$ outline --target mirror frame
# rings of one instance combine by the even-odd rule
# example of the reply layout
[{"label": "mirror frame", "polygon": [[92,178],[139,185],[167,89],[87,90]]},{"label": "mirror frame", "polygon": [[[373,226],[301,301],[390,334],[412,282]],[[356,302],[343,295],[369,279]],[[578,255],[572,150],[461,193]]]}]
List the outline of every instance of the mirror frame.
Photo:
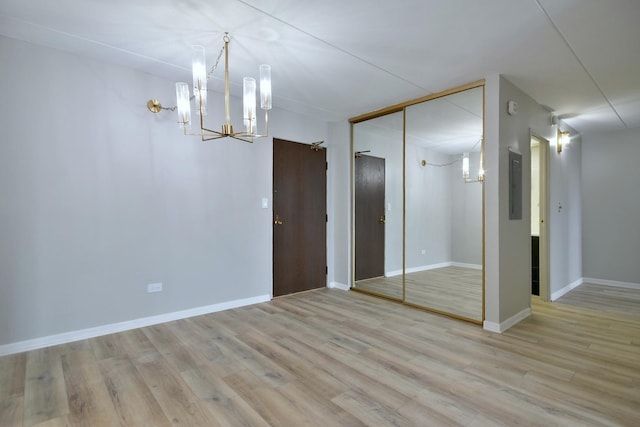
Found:
[{"label": "mirror frame", "polygon": [[[483,130],[481,151],[484,155],[485,145],[485,79],[477,81],[386,107],[364,114],[349,118],[350,128],[350,154],[351,158],[350,165],[351,169],[350,178],[350,215],[351,219],[350,262],[350,290],[361,292],[383,298],[428,311],[477,324],[482,325],[485,318],[485,200],[486,192],[484,182],[482,184],[482,205],[481,209],[482,215],[482,254],[481,259],[482,265],[481,284],[482,288],[481,295],[481,319],[478,320],[412,303],[407,302],[405,297],[406,253],[406,108],[418,104],[467,90],[482,87],[482,116]],[[354,125],[366,121],[398,112],[403,112],[403,146],[402,195],[403,199],[402,214],[402,240],[403,244],[402,263],[403,270],[402,277],[402,300],[355,287],[355,190],[354,173],[355,169],[354,146]],[[483,170],[486,165],[482,164]],[[487,157],[483,155],[483,159]]]}]

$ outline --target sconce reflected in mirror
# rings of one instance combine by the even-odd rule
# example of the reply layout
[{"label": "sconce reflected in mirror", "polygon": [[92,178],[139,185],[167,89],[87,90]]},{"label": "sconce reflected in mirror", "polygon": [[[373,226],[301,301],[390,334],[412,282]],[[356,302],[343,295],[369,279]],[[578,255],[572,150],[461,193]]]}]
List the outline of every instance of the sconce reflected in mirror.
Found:
[{"label": "sconce reflected in mirror", "polygon": [[558,130],[557,141],[557,153],[561,153],[563,149],[563,146],[568,146],[570,142],[570,132],[568,131],[562,131]]}]

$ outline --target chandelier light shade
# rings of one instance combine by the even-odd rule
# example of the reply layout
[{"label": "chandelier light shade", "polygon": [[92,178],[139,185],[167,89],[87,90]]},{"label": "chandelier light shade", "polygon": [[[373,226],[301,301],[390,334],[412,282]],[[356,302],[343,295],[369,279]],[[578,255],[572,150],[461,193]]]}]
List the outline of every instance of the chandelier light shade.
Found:
[{"label": "chandelier light shade", "polygon": [[243,118],[247,133],[253,133],[256,121],[256,83],[254,78],[246,77],[243,80]]},{"label": "chandelier light shade", "polygon": [[177,111],[178,115],[178,123],[182,128],[187,129],[190,127],[191,119],[190,98],[189,93],[189,88],[187,83],[182,82],[178,82],[176,85]]},{"label": "chandelier light shade", "polygon": [[271,88],[271,66],[263,63],[260,67],[260,89],[261,109],[268,110],[272,109]]},{"label": "chandelier light shade", "polygon": [[463,153],[462,164],[462,170],[463,180],[467,180],[469,176],[469,154],[470,153],[467,152]]},{"label": "chandelier light shade", "polygon": [[193,92],[195,99],[196,106],[199,106],[198,113],[201,114],[206,115],[207,100],[207,73],[206,68],[205,47],[198,45],[194,45],[192,48],[192,63],[193,85]]},{"label": "chandelier light shade", "polygon": [[[245,130],[240,132],[234,131],[230,116],[229,48],[230,38],[227,32],[223,38],[224,44],[211,70],[207,72],[205,48],[201,46],[193,46],[192,54],[193,94],[190,96],[189,85],[184,82],[176,82],[176,107],[163,107],[158,100],[152,99],[147,102],[148,109],[155,114],[163,110],[177,110],[179,126],[183,129],[185,135],[200,136],[203,141],[229,137],[252,143],[254,138],[264,137],[268,136],[268,112],[272,107],[271,74],[271,66],[264,64],[259,66],[260,92],[260,107],[264,112],[265,134],[259,134],[257,130],[256,104],[257,96],[256,80],[252,77],[243,77],[243,119]],[[225,64],[224,79],[224,112],[225,120],[219,131],[205,127],[204,118],[207,114],[208,95],[207,82],[217,67],[223,52]],[[199,130],[191,132],[191,101],[194,101],[197,114],[199,116],[200,126]]]}]

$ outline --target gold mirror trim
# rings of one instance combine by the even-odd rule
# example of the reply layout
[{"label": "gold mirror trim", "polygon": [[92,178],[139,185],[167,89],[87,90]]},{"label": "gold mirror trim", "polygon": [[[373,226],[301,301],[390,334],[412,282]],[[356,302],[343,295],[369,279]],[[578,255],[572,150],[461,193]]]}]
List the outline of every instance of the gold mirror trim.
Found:
[{"label": "gold mirror trim", "polygon": [[483,79],[475,82],[449,89],[397,104],[350,118],[349,123],[353,124],[401,111],[406,107],[427,101],[470,89],[483,86],[485,85],[485,80]]}]

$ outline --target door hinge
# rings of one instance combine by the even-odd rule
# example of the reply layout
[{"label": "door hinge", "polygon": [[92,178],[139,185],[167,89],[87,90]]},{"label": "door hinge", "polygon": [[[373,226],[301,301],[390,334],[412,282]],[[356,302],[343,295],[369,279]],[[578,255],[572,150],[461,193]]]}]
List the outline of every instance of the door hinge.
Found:
[{"label": "door hinge", "polygon": [[327,171],[328,169],[328,162],[325,162],[326,168]]},{"label": "door hinge", "polygon": [[328,216],[326,213],[325,218],[325,222],[328,222]]},{"label": "door hinge", "polygon": [[328,266],[325,266],[325,274],[328,274]]}]

